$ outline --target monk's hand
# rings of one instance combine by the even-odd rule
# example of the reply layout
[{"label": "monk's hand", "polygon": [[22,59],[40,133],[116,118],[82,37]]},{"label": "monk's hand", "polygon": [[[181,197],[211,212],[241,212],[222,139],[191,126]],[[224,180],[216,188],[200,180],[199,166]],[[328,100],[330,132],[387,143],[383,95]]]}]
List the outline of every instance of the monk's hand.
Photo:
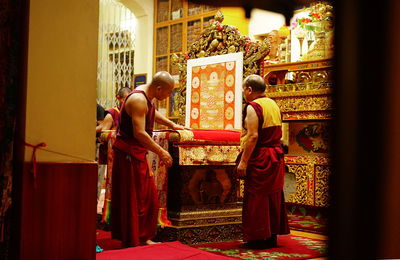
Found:
[{"label": "monk's hand", "polygon": [[246,176],[247,167],[247,163],[246,163],[242,161],[240,161],[239,165],[237,167],[237,177],[240,179],[244,179]]},{"label": "monk's hand", "polygon": [[185,127],[181,125],[175,123],[172,125],[172,129],[175,130],[185,130]]},{"label": "monk's hand", "polygon": [[167,151],[163,150],[163,152],[159,155],[161,163],[165,165],[168,168],[172,166],[172,164],[173,160],[171,156]]}]

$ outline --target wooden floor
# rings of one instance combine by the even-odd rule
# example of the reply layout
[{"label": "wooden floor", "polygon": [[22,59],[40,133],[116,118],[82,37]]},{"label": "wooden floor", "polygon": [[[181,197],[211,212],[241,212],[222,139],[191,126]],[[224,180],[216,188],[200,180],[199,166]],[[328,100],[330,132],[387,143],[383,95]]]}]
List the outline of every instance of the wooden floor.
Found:
[{"label": "wooden floor", "polygon": [[[301,231],[292,230],[289,232],[293,235],[303,236],[305,237],[317,239],[326,240],[328,239],[327,236],[319,234],[305,232]],[[310,258],[313,260],[326,260],[329,258],[325,257],[320,257],[316,258]]]}]

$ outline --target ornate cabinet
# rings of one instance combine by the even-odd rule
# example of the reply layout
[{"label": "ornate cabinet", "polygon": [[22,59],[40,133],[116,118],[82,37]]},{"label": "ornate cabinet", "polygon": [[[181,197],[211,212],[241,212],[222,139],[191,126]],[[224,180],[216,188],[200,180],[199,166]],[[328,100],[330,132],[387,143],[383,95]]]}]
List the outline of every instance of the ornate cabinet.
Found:
[{"label": "ornate cabinet", "polygon": [[217,10],[215,7],[190,3],[186,0],[155,0],[155,26],[154,37],[155,41],[154,48],[154,71],[158,71],[162,70],[169,71],[173,75],[179,75],[178,67],[172,65],[171,56],[174,53],[181,53],[187,50],[187,46],[196,40],[200,35],[202,30],[209,25],[209,21],[213,18]]},{"label": "ornate cabinet", "polygon": [[285,191],[286,202],[311,206],[328,206],[328,181],[331,170],[331,162],[329,156],[330,126],[332,115],[332,60],[321,60],[279,64],[270,64],[263,62],[262,74],[268,86],[267,95],[276,101],[282,112],[284,121],[283,128],[283,140],[287,153],[285,157],[286,164]]},{"label": "ornate cabinet", "polygon": [[173,131],[156,131],[152,138],[170,152],[174,160],[173,166],[167,170],[162,168],[163,166],[159,164],[157,156],[150,153],[150,161],[153,169],[156,173],[155,178],[160,201],[161,214],[165,227],[159,230],[158,235],[160,240],[167,241],[178,240],[187,244],[193,244],[241,239],[242,235],[241,218],[242,203],[238,196],[240,192],[240,186],[234,173],[235,161],[239,151],[239,142],[240,132],[222,130],[218,131],[206,130],[183,130]]}]

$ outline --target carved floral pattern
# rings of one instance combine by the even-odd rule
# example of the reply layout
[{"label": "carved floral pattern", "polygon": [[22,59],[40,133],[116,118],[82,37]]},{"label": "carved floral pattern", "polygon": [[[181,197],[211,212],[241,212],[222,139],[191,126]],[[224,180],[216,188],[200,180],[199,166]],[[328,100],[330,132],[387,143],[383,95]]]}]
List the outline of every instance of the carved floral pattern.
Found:
[{"label": "carved floral pattern", "polygon": [[308,177],[307,170],[307,165],[301,164],[287,164],[287,166],[289,170],[289,172],[294,173],[296,180],[296,191],[287,198],[286,197],[286,202],[305,204],[310,205],[309,200],[310,202],[310,197],[312,193],[309,188],[309,184],[310,178]]},{"label": "carved floral pattern", "polygon": [[290,172],[295,174],[296,182],[296,192],[290,195],[286,200],[287,202],[310,205],[313,206],[328,206],[328,179],[330,172],[330,167],[331,161],[329,157],[323,156],[285,156],[285,162]]},{"label": "carved floral pattern", "polygon": [[330,167],[325,165],[316,165],[315,168],[315,205],[318,206],[328,206],[329,204],[329,178],[331,171]]},{"label": "carved floral pattern", "polygon": [[330,158],[325,156],[320,156],[314,155],[316,156],[285,156],[285,162],[286,164],[290,163],[295,164],[310,164],[314,165],[315,164],[324,165],[328,165],[332,162],[330,162]]},{"label": "carved floral pattern", "polygon": [[332,110],[333,106],[332,105],[332,99],[327,96],[311,96],[306,97],[301,97],[279,98],[274,98],[274,99],[280,108],[283,113],[287,112],[300,111],[315,111],[328,110]]},{"label": "carved floral pattern", "polygon": [[179,145],[179,165],[212,165],[219,164],[230,165],[234,165],[237,157],[240,151],[240,146],[229,146],[207,145]]}]

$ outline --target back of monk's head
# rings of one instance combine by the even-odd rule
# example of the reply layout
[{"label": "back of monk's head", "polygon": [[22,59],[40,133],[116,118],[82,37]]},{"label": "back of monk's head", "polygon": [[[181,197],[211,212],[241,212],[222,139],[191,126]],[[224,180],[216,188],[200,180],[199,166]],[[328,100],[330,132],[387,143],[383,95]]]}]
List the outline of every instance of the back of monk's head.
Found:
[{"label": "back of monk's head", "polygon": [[245,78],[244,83],[246,87],[251,87],[254,92],[261,92],[261,93],[265,92],[266,86],[264,79],[261,76],[253,74],[254,75],[249,75],[249,76]]},{"label": "back of monk's head", "polygon": [[127,96],[131,91],[131,89],[127,87],[124,87],[120,89],[117,94],[117,97],[123,98]]},{"label": "back of monk's head", "polygon": [[159,71],[154,75],[150,85],[155,87],[160,86],[164,88],[164,87],[173,88],[174,84],[174,80],[170,74],[168,72],[164,71]]}]

